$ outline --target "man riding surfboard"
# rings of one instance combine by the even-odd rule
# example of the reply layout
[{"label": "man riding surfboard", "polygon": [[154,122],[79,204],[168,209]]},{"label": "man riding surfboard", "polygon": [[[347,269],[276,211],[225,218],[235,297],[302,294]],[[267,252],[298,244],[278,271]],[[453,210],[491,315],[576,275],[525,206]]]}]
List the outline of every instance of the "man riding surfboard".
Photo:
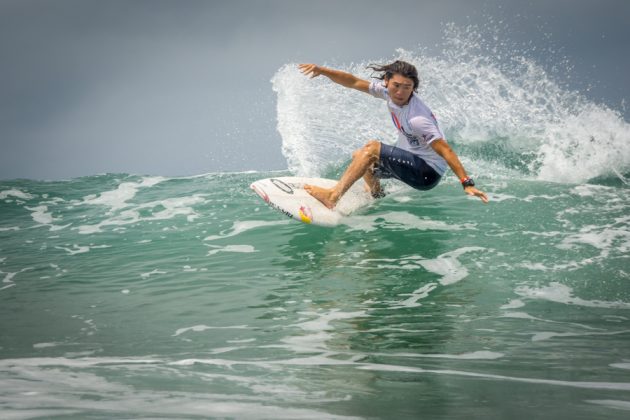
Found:
[{"label": "man riding surfboard", "polygon": [[427,190],[436,187],[448,166],[460,180],[466,194],[479,197],[484,203],[488,202],[487,195],[475,187],[475,183],[467,174],[458,157],[447,143],[435,117],[429,108],[416,94],[419,83],[417,70],[414,66],[406,62],[398,60],[392,63],[380,66],[375,65],[367,67],[381,74],[376,81],[369,82],[346,72],[312,64],[299,64],[302,73],[312,78],[323,75],[337,84],[363,92],[386,101],[394,124],[399,133],[398,141],[394,147],[373,139],[353,153],[353,160],[335,186],[331,188],[325,188],[309,185],[304,188],[328,208],[332,209],[349,188],[359,179],[363,177],[374,198],[384,195],[378,179],[395,178],[416,189]]}]

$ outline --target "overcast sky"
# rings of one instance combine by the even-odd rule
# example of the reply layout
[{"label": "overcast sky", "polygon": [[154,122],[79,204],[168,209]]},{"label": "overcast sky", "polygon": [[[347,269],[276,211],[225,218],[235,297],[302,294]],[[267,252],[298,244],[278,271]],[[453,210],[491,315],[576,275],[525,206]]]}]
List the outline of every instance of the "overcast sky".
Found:
[{"label": "overcast sky", "polygon": [[[630,0],[441,0],[437,1],[271,0],[267,1],[51,0],[0,0],[0,178],[59,179],[111,172],[164,175],[188,175],[222,171],[286,169],[276,125],[275,95],[269,79],[286,63],[310,62],[344,64],[392,57],[398,47],[416,51],[419,46],[438,54],[445,23],[487,25],[489,16],[505,22],[511,42],[532,42],[542,51],[550,48],[567,58],[574,69],[567,79],[572,89],[583,90],[586,96],[630,116],[621,103],[630,97]],[[540,57],[541,64],[550,58]]]}]

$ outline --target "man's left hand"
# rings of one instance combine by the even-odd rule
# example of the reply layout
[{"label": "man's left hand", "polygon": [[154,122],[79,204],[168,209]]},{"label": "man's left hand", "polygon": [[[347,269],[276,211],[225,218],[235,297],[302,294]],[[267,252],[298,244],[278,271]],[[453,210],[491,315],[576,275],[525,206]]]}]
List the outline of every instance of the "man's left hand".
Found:
[{"label": "man's left hand", "polygon": [[489,200],[486,194],[472,186],[469,186],[464,189],[465,193],[471,196],[476,196],[480,198],[484,203],[488,203]]}]

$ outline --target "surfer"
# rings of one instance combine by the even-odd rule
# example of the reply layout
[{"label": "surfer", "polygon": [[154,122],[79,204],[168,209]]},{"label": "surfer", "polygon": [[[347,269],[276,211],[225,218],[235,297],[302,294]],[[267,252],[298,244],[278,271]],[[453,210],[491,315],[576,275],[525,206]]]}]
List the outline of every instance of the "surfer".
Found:
[{"label": "surfer", "polygon": [[486,194],[476,188],[473,179],[468,176],[458,157],[447,143],[434,115],[416,93],[419,83],[418,73],[414,65],[398,60],[390,64],[367,66],[379,74],[376,80],[371,82],[359,78],[349,73],[313,64],[300,64],[299,69],[303,74],[312,78],[323,75],[337,84],[363,92],[386,101],[393,121],[399,133],[396,147],[372,140],[353,153],[352,161],[335,186],[329,189],[311,185],[305,186],[306,191],[332,210],[339,200],[356,181],[363,177],[372,195],[376,198],[384,196],[379,179],[395,178],[419,190],[434,189],[449,166],[460,180],[465,192],[469,195],[478,197],[485,203],[489,202]]}]

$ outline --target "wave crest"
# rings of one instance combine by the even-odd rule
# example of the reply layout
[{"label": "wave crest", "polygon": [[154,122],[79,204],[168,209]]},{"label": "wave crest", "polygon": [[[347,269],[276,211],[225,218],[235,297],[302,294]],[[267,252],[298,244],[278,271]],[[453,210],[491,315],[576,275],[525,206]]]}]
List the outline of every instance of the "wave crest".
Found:
[{"label": "wave crest", "polygon": [[[630,127],[620,113],[604,105],[591,102],[583,94],[563,87],[541,64],[526,56],[527,51],[514,49],[498,41],[496,36],[482,33],[477,27],[459,28],[453,24],[445,27],[444,51],[438,58],[421,51],[398,50],[393,58],[373,60],[369,62],[387,62],[393,59],[402,59],[416,65],[421,75],[420,95],[434,111],[447,138],[454,146],[470,172],[481,176],[500,177],[511,175],[515,169],[521,176],[548,181],[563,182],[584,182],[595,177],[615,177],[630,172]],[[303,176],[321,176],[349,159],[352,151],[370,139],[394,143],[396,135],[382,101],[370,98],[359,92],[346,90],[323,77],[312,80],[300,74],[295,64],[287,64],[278,71],[272,80],[278,99],[277,110],[278,128],[283,140],[283,151],[290,171]],[[365,62],[336,67],[367,79],[371,77]],[[558,59],[558,66],[568,71],[566,62]],[[486,173],[491,166],[493,174]]]}]

